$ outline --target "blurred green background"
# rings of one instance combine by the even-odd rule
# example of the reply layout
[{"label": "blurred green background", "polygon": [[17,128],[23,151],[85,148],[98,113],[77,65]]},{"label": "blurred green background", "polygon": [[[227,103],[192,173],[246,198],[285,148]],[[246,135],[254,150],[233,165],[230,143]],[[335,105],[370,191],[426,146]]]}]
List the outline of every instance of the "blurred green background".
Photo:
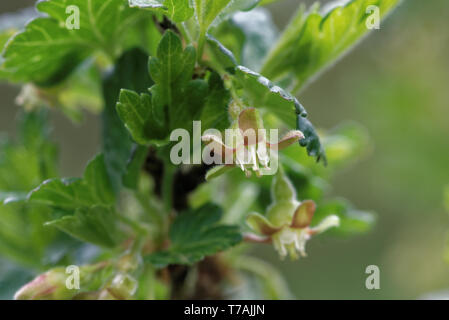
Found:
[{"label": "blurred green background", "polygon": [[[308,110],[314,123],[319,127],[330,129],[348,120],[356,121],[365,126],[371,138],[371,152],[351,167],[339,172],[332,183],[331,193],[349,198],[358,208],[378,212],[378,223],[370,233],[345,240],[318,237],[308,244],[309,257],[295,262],[280,262],[272,247],[258,246],[253,253],[274,263],[286,277],[295,296],[300,299],[413,299],[449,288],[449,265],[444,262],[443,256],[449,225],[449,215],[443,207],[443,190],[449,181],[449,0],[404,0],[403,4],[367,39],[329,71],[303,91],[299,97]],[[98,117],[86,114],[83,124],[75,125],[56,111],[53,115],[54,137],[61,149],[61,170],[65,176],[79,176],[86,162],[98,151],[100,130]],[[16,87],[0,83],[1,106],[0,111],[0,131],[14,134],[14,120],[18,110],[13,101],[20,90]],[[300,2],[309,3],[313,1],[284,0],[269,6],[277,25],[281,28],[286,24]],[[365,267],[373,264],[380,267],[380,290],[366,290],[365,285]],[[34,0],[16,0],[0,2],[0,13],[9,12],[33,5]],[[10,272],[0,285],[7,285],[18,272],[14,267],[5,265],[1,268]]]}]

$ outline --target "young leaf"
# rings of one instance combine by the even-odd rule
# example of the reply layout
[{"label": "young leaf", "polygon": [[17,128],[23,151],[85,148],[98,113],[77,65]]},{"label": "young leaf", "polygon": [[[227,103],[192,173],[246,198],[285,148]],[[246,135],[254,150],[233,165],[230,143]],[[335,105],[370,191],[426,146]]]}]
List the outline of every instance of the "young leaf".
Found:
[{"label": "young leaf", "polygon": [[158,144],[160,142],[166,137],[167,132],[154,118],[153,103],[150,95],[143,93],[140,95],[133,91],[124,89],[120,93],[119,101],[117,104],[117,111],[120,118],[123,122],[134,140],[141,145],[146,145],[150,143]]},{"label": "young leaf", "polygon": [[201,113],[208,91],[208,86],[206,82],[200,79],[192,80],[193,73],[196,59],[196,53],[193,46],[188,46],[183,50],[182,44],[180,39],[176,34],[169,30],[164,35],[158,47],[157,57],[151,57],[149,61],[149,70],[152,78],[156,84],[151,88],[152,98],[153,117],[161,124],[167,123],[169,128],[173,129],[178,128],[191,128],[193,120],[198,119]]},{"label": "young leaf", "polygon": [[367,25],[367,20],[372,13],[368,9],[372,6],[377,6],[380,11],[381,18],[385,18],[401,0],[345,0],[342,6],[340,0],[330,4],[330,11],[325,8],[320,12],[317,5],[308,12],[302,6],[269,54],[260,73],[276,81],[287,79],[296,92],[321,71],[334,62],[358,42],[366,34],[370,31]]},{"label": "young leaf", "polygon": [[[177,110],[176,113],[170,114],[165,113],[171,120],[171,124],[165,127],[161,125],[155,119],[154,101],[160,97],[156,96],[152,98],[149,94],[144,93],[140,95],[133,91],[122,89],[119,101],[117,105],[117,110],[120,117],[136,142],[141,145],[146,145],[152,143],[158,145],[162,145],[167,143],[168,129],[175,129],[181,127],[188,129],[191,128],[193,120],[202,120],[202,129],[215,128],[220,130],[228,128],[230,124],[227,109],[230,99],[229,93],[225,88],[222,80],[217,73],[211,73],[207,83],[202,80],[192,80],[184,90],[187,91],[182,95],[175,96],[172,92],[174,106]],[[181,87],[175,87],[169,86],[169,90],[177,92]],[[197,108],[188,114],[184,113],[190,108]],[[150,90],[158,90],[156,86]],[[198,88],[196,92],[194,90],[195,86]]]},{"label": "young leaf", "polygon": [[[16,35],[9,43],[4,52],[4,60],[0,68],[0,72],[7,75],[9,80],[21,82],[32,82],[44,86],[52,85],[64,79],[88,56],[96,50],[101,50],[110,56],[114,57],[119,54],[125,39],[132,33],[129,29],[133,27],[143,18],[148,18],[148,13],[140,10],[129,8],[126,0],[95,1],[91,0],[48,0],[38,2],[37,9],[49,17],[40,17],[30,22],[24,31]],[[79,8],[80,27],[70,31],[65,22],[69,22],[70,15],[66,13],[66,8],[72,4]]]},{"label": "young leaf", "polygon": [[115,198],[106,169],[103,155],[99,155],[90,162],[85,170],[84,177],[80,179],[55,179],[47,180],[34,190],[29,193],[28,200],[31,202],[68,210],[74,210],[79,208],[97,206],[112,206],[115,202]]},{"label": "young leaf", "polygon": [[221,12],[227,7],[231,0],[216,0],[212,1],[206,0],[194,0],[196,15],[201,32],[205,34],[210,26]]},{"label": "young leaf", "polygon": [[187,20],[192,17],[194,13],[194,8],[190,7],[189,0],[129,0],[129,5],[132,7],[138,7],[143,8],[150,9],[154,11],[163,13],[165,15],[171,20],[175,22],[182,22]]},{"label": "young leaf", "polygon": [[324,149],[321,144],[320,140],[313,126],[307,118],[307,112],[297,99],[259,74],[239,65],[235,72],[235,78],[239,85],[243,87],[243,92],[246,96],[252,106],[260,108],[266,108],[292,127],[294,126],[295,114],[297,119],[296,125],[297,129],[303,132],[305,138],[300,141],[300,145],[307,148],[308,154],[311,156],[316,157],[317,161],[321,160],[326,164],[326,158]]},{"label": "young leaf", "polygon": [[74,215],[66,215],[59,219],[47,222],[45,226],[53,226],[79,240],[105,247],[113,247],[120,243],[124,239],[116,224],[117,219],[114,215],[113,211],[103,207],[90,207],[90,208],[77,209]]},{"label": "young leaf", "polygon": [[[103,94],[105,103],[105,107],[102,118],[103,122],[103,150],[106,167],[116,192],[121,188],[123,176],[126,174],[127,165],[131,157],[134,148],[133,143],[124,125],[117,113],[116,104],[119,98],[120,90],[123,88],[139,92],[145,92],[153,83],[150,78],[147,71],[147,66],[148,56],[141,49],[133,49],[124,53],[115,65],[114,70],[103,80]],[[127,113],[133,106],[128,106],[123,111],[121,106],[117,108],[123,112]]]},{"label": "young leaf", "polygon": [[192,264],[203,259],[204,257],[227,249],[241,242],[242,237],[238,227],[220,225],[219,222],[222,215],[221,209],[215,205],[207,204],[198,209],[182,213],[178,216],[172,225],[170,232],[171,246],[166,250],[154,253],[146,256],[145,260],[159,267],[163,267],[172,264]]},{"label": "young leaf", "polygon": [[229,91],[225,87],[223,81],[218,73],[213,72],[210,76],[208,82],[209,88],[209,92],[207,97],[200,118],[203,131],[212,128],[219,130],[224,130],[230,127],[231,123],[229,119],[228,110],[228,106],[231,99]]}]

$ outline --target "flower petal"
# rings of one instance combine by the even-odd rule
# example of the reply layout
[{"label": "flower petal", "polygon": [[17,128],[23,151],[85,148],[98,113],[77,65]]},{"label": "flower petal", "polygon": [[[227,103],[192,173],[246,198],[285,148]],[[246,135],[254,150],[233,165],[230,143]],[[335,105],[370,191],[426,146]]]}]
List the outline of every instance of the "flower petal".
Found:
[{"label": "flower petal", "polygon": [[250,213],[247,218],[246,221],[249,226],[255,231],[261,234],[268,236],[270,236],[282,229],[282,228],[274,226],[267,218],[257,213]]},{"label": "flower petal", "polygon": [[210,150],[222,157],[222,161],[224,162],[226,155],[229,155],[234,154],[236,149],[234,149],[228,146],[223,143],[222,139],[215,135],[211,134],[207,135],[203,135],[201,138],[204,143],[206,143]]},{"label": "flower petal", "polygon": [[268,143],[267,141],[267,146],[272,149],[276,147],[277,145],[277,149],[280,150],[284,149],[294,143],[304,138],[304,134],[301,131],[297,130],[292,130],[287,133],[278,143],[274,144]]},{"label": "flower petal", "polygon": [[312,234],[318,234],[323,232],[333,227],[338,227],[340,224],[340,218],[336,215],[331,215],[327,217],[322,221],[321,221],[319,225],[313,228],[311,228],[309,233]]},{"label": "flower petal", "polygon": [[259,135],[258,129],[264,129],[263,122],[258,110],[254,108],[247,108],[242,111],[239,116],[238,122],[241,133],[244,137],[245,141],[245,145],[258,143],[260,141],[264,138],[264,135]]},{"label": "flower petal", "polygon": [[316,209],[316,205],[314,201],[310,200],[305,200],[299,205],[294,214],[291,226],[292,227],[290,228],[301,229],[305,228],[309,226],[311,222]]}]

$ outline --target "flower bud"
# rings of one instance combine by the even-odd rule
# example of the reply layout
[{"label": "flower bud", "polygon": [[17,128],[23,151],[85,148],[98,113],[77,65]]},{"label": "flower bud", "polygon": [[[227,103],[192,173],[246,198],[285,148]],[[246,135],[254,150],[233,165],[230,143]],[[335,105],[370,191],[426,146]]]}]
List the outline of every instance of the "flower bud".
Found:
[{"label": "flower bud", "polygon": [[66,284],[65,284],[67,276],[64,268],[56,268],[40,275],[17,291],[14,297],[15,300],[58,300],[69,299],[77,292],[67,289]]},{"label": "flower bud", "polygon": [[99,298],[101,299],[105,299],[122,300],[131,299],[137,291],[138,286],[138,282],[133,277],[128,274],[124,273],[119,273],[112,279],[111,284],[107,286],[106,291],[110,294],[105,294]]},{"label": "flower bud", "polygon": [[[93,281],[98,277],[100,277],[105,269],[109,264],[105,262],[92,265],[87,265],[79,268],[79,274],[75,275],[67,272],[67,269],[63,267],[58,267],[50,270],[38,276],[32,281],[24,286],[16,292],[14,299],[19,300],[64,300],[71,299],[80,293],[83,289],[87,289],[87,285]],[[77,285],[73,286],[68,285],[70,277],[78,277]]]}]

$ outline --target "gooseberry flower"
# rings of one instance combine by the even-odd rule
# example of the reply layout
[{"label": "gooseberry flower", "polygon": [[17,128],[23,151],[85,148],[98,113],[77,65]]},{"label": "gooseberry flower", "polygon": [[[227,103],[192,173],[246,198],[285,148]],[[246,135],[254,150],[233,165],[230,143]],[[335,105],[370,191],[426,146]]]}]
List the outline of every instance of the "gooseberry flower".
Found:
[{"label": "gooseberry flower", "polygon": [[[292,185],[285,174],[280,169],[277,175],[273,178],[272,189],[272,196],[273,202],[268,209],[265,216],[255,213],[251,213],[247,218],[247,223],[251,229],[264,237],[258,240],[264,242],[271,241],[282,258],[290,255],[291,259],[298,259],[300,255],[306,257],[305,246],[307,241],[314,235],[325,231],[330,228],[339,226],[339,217],[335,215],[328,216],[319,224],[315,227],[310,226],[313,217],[317,206],[313,200],[307,200],[300,202],[296,200],[296,193]],[[257,239],[256,238],[249,236],[253,239]]]},{"label": "gooseberry flower", "polygon": [[[258,110],[254,108],[246,108],[241,111],[230,129],[226,129],[226,141],[223,140],[220,133],[207,133],[202,136],[202,140],[207,144],[207,151],[209,154],[213,151],[215,164],[220,164],[209,172],[206,178],[209,179],[216,176],[233,167],[239,167],[248,177],[251,176],[251,172],[255,172],[257,177],[277,170],[277,161],[274,167],[273,162],[277,160],[277,152],[304,138],[303,132],[297,130],[289,131],[282,139],[278,140],[277,129],[270,129],[270,139],[267,138],[267,133],[264,127],[263,122]],[[270,141],[276,139],[274,143]]]}]

